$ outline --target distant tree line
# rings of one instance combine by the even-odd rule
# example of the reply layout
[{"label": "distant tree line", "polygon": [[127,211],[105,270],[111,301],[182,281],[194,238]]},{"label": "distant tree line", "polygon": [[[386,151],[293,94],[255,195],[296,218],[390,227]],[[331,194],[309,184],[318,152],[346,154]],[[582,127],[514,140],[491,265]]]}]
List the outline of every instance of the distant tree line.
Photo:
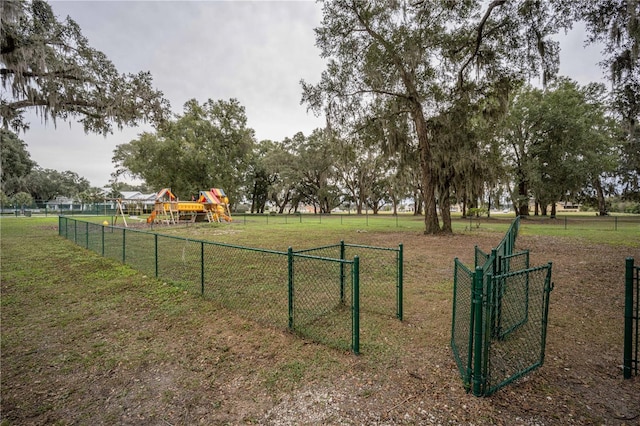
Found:
[{"label": "distant tree line", "polygon": [[[186,101],[182,113],[170,118],[162,93],[152,88],[150,74],[120,75],[104,55],[90,48],[73,20],[58,21],[43,0],[2,2],[2,85],[11,88],[0,109],[5,127],[25,128],[22,111],[33,106],[52,119],[79,116],[87,131],[106,133],[116,126],[151,120],[155,130],[117,147],[114,153],[114,184],[127,174],[141,179],[151,188],[169,187],[183,199],[209,187],[223,187],[234,203],[247,202],[252,212],[264,212],[268,204],[284,214],[307,204],[320,214],[339,206],[376,211],[388,204],[395,210],[401,201],[411,199],[415,214],[424,214],[425,233],[451,232],[451,205],[461,203],[464,213],[487,210],[507,199],[513,211],[526,216],[533,201],[535,214],[554,215],[557,201],[575,201],[605,214],[615,203],[640,203],[640,60],[640,0],[595,0],[587,2],[523,0],[462,1],[434,0],[388,1],[337,0],[323,3],[323,23],[316,31],[316,42],[328,65],[317,84],[302,81],[302,101],[312,111],[326,116],[327,126],[308,135],[298,133],[279,141],[256,141],[254,130],[248,127],[244,107],[236,100]],[[602,64],[611,87],[594,84],[582,86],[558,73],[559,45],[553,36],[580,21],[586,25],[589,43],[600,42],[606,46]],[[44,198],[53,194],[35,184],[39,170],[21,153],[12,158],[17,167],[2,177],[3,191],[21,190]],[[81,185],[82,179],[65,172],[62,176]],[[31,186],[20,180],[30,174]],[[542,87],[529,84],[537,78]]]}]

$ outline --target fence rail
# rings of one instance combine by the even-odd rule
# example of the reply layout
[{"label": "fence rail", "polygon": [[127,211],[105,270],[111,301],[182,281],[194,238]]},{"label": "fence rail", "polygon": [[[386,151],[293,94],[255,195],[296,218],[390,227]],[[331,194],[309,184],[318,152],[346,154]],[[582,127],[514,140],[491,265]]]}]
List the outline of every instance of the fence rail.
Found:
[{"label": "fence rail", "polygon": [[625,315],[623,369],[623,377],[628,380],[633,375],[638,375],[638,370],[640,357],[639,353],[640,321],[640,266],[634,266],[634,258],[627,258],[625,265]]},{"label": "fence rail", "polygon": [[[59,216],[59,235],[103,256],[126,264],[148,275],[169,280],[188,291],[198,294],[259,323],[288,329],[318,342],[359,353],[360,347],[360,304],[374,311],[387,296],[400,308],[395,315],[401,319],[402,301],[395,300],[394,293],[402,295],[402,245],[397,249],[350,245],[344,243],[312,249],[296,251],[291,248],[285,252],[170,236],[144,231],[103,225]],[[358,254],[349,251],[356,247],[364,252],[367,266],[362,271]],[[385,258],[392,256],[377,256],[376,261],[369,253],[394,253],[395,264]],[[364,289],[361,294],[361,281]]]}]

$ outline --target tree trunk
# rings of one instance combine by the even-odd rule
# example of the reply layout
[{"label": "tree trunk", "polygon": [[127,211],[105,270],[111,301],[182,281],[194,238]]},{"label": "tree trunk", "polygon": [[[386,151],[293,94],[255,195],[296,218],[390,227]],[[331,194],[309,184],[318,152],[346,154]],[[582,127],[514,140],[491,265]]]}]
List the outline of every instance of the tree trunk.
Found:
[{"label": "tree trunk", "polygon": [[450,201],[450,192],[449,187],[450,186],[446,185],[445,189],[441,191],[440,200],[441,214],[443,221],[442,232],[452,234],[451,214],[450,210],[451,206]]},{"label": "tree trunk", "polygon": [[529,201],[527,184],[525,180],[521,178],[521,179],[518,185],[518,197],[517,204],[518,206],[517,211],[518,215],[523,216],[529,216]]},{"label": "tree trunk", "polygon": [[257,189],[257,182],[254,182],[254,186],[253,190],[252,199],[251,209],[250,211],[253,215],[255,206]]},{"label": "tree trunk", "polygon": [[606,204],[604,195],[604,191],[599,177],[595,179],[594,185],[596,190],[598,203],[599,216],[603,216],[607,215]]},{"label": "tree trunk", "polygon": [[418,145],[420,156],[420,163],[422,174],[424,209],[425,207],[425,216],[424,220],[425,226],[424,234],[434,234],[439,233],[440,229],[436,207],[435,184],[435,179],[432,167],[432,155],[428,137],[428,133],[427,124],[423,114],[421,105],[416,101],[412,109],[412,114],[413,120],[416,126],[416,131],[418,138]]},{"label": "tree trunk", "polygon": [[[282,202],[279,212],[281,214],[283,214],[287,204],[289,203],[290,194],[287,190],[287,192]],[[290,208],[289,210],[291,210]]]},{"label": "tree trunk", "polygon": [[554,200],[551,205],[551,214],[550,218],[553,219],[557,218],[556,217],[556,206],[557,202]]},{"label": "tree trunk", "polygon": [[422,214],[422,198],[420,193],[419,191],[415,193],[414,194],[414,216],[418,216]]}]

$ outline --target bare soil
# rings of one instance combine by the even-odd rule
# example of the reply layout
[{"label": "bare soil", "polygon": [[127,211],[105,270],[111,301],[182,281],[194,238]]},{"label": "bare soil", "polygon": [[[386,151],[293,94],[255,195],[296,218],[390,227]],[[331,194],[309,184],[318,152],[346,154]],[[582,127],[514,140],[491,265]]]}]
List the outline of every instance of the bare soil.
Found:
[{"label": "bare soil", "polygon": [[[640,425],[640,379],[623,380],[621,371],[624,300],[624,259],[630,255],[640,260],[639,247],[588,244],[565,238],[520,236],[517,247],[530,250],[534,266],[553,261],[553,278],[545,363],[541,368],[487,398],[477,398],[465,392],[450,349],[453,263],[455,256],[472,265],[474,244],[488,250],[499,242],[501,234],[478,231],[446,237],[425,236],[418,233],[354,233],[347,236],[349,242],[387,246],[404,243],[405,269],[405,319],[401,324],[389,317],[388,346],[382,341],[378,350],[356,356],[301,339],[283,330],[267,329],[196,297],[170,290],[170,286],[131,272],[126,285],[111,286],[113,263],[90,254],[86,262],[66,263],[64,250],[50,252],[32,269],[49,268],[47,289],[27,288],[11,278],[2,278],[2,425],[69,424],[179,425],[202,424],[250,424],[283,425],[318,424],[355,425],[436,424],[471,424],[538,425],[575,424]],[[78,267],[89,272],[90,282],[68,282]],[[64,243],[65,250],[77,250]]]}]

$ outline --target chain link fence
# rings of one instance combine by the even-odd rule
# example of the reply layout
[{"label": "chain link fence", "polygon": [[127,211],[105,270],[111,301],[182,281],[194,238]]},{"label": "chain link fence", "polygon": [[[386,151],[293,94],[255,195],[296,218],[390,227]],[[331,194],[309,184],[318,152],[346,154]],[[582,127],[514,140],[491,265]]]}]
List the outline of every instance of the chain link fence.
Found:
[{"label": "chain link fence", "polygon": [[455,360],[463,380],[465,388],[478,396],[489,395],[543,364],[546,338],[549,296],[552,289],[551,276],[552,263],[534,269],[529,266],[529,251],[514,252],[519,226],[519,218],[515,219],[499,245],[488,254],[475,246],[475,270],[470,270],[457,259],[454,260],[454,293],[451,344]]},{"label": "chain link fence", "polygon": [[625,314],[623,360],[623,377],[628,380],[633,375],[638,375],[638,369],[640,361],[640,266],[634,265],[634,258],[630,257],[625,260]]},{"label": "chain link fence", "polygon": [[[324,344],[358,353],[360,344],[360,299],[374,312],[385,306],[385,297],[392,298],[386,305],[399,307],[397,317],[401,319],[402,249],[390,249],[341,243],[334,245],[298,251],[290,249],[286,252],[231,245],[158,234],[152,232],[107,226],[59,216],[59,234],[77,244],[118,262],[122,262],[145,274],[170,281],[187,291],[199,294],[243,316],[265,325],[284,328]],[[364,251],[367,261],[367,272],[363,274],[368,283],[364,298],[360,293],[361,270],[358,250]]]},{"label": "chain link fence", "polygon": [[489,395],[543,364],[548,312],[548,300],[551,289],[551,263],[544,266],[517,271],[494,277],[486,277],[490,288],[500,288],[489,301],[486,307],[488,316],[491,320],[492,334],[485,333],[483,345],[485,368],[485,381],[481,389],[482,394]]},{"label": "chain link fence", "polygon": [[364,245],[349,244],[342,241],[338,244],[301,250],[297,250],[296,253],[312,254],[316,256],[345,259],[349,259],[358,256],[360,264],[360,286],[361,312],[374,313],[384,315],[392,315],[401,320],[403,319],[403,245],[399,244],[397,248],[387,248]]},{"label": "chain link fence", "polygon": [[470,390],[473,368],[473,346],[474,319],[473,300],[474,292],[475,274],[456,258],[454,261],[454,298],[452,318],[451,345],[452,351],[457,365],[462,377],[465,389]]}]

